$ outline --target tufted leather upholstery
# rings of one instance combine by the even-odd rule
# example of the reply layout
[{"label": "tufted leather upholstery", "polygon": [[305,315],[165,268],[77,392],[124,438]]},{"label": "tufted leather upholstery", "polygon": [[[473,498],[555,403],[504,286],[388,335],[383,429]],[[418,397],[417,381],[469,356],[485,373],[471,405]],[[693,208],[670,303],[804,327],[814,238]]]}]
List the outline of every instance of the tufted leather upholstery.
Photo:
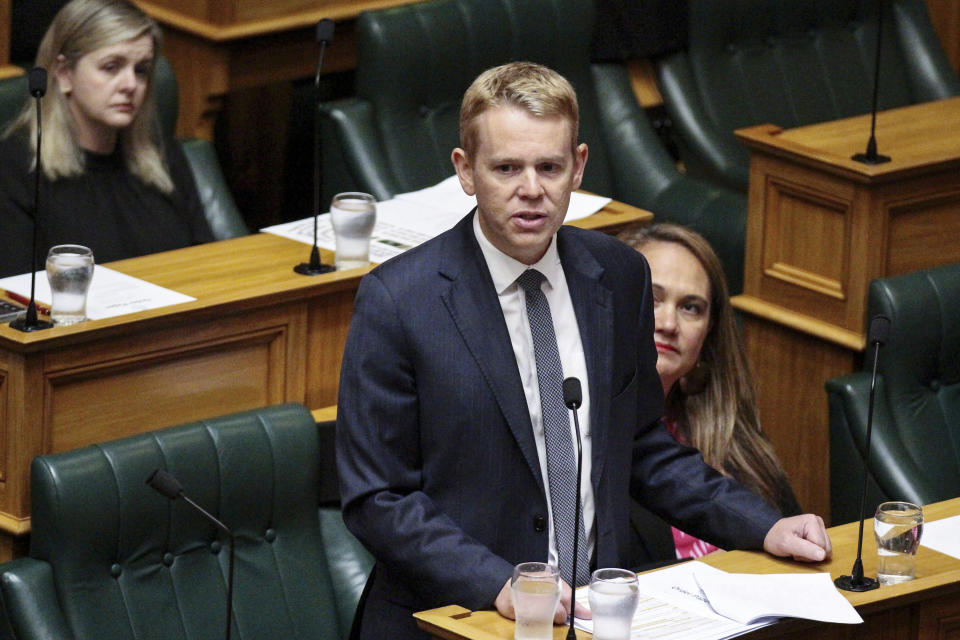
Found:
[{"label": "tufted leather upholstery", "polygon": [[318,488],[321,476],[317,426],[309,412],[301,405],[281,405],[148,433],[72,451],[36,457],[31,467],[32,525],[30,556],[0,566],[1,636],[20,639],[61,638],[100,640],[143,638],[208,640],[223,636],[228,542],[181,500],[171,502],[148,487],[144,480],[157,467],[166,468],[184,484],[186,494],[232,528],[236,539],[236,563],[233,637],[239,640],[274,638],[331,639],[346,638],[371,559],[346,530],[337,509],[318,509]]},{"label": "tufted leather upholstery", "polygon": [[[891,319],[889,341],[880,349],[870,461],[868,509],[886,499],[911,501],[922,505],[960,495],[960,263],[873,281],[869,290],[868,310],[870,318],[881,312]],[[831,448],[831,511],[834,524],[857,519],[862,478],[861,453],[864,447],[873,349],[869,349],[864,371],[828,380],[826,385],[830,408]]]},{"label": "tufted leather upholstery", "polygon": [[688,224],[703,232],[721,253],[733,290],[741,290],[746,201],[742,195],[692,180],[680,173],[658,139],[632,91],[625,68],[616,64],[590,65],[590,49],[594,9],[592,0],[436,0],[362,14],[357,23],[357,97],[321,105],[325,195],[356,188],[384,199],[438,182],[454,173],[449,154],[459,143],[459,107],[463,92],[482,70],[513,60],[530,60],[546,64],[564,75],[577,89],[581,112],[581,138],[591,150],[582,188],[654,211],[657,218]]},{"label": "tufted leather upholstery", "polygon": [[[178,140],[190,165],[206,218],[216,240],[245,235],[249,232],[227,186],[212,144],[205,140],[187,138]],[[169,62],[164,58],[159,58],[156,71],[156,100],[161,129],[172,140],[178,115],[178,91],[176,79]],[[0,132],[19,114],[27,95],[27,76],[0,80]]]},{"label": "tufted leather upholstery", "polygon": [[[878,0],[689,0],[689,42],[686,50],[670,54],[658,62],[659,79],[667,110],[677,127],[681,154],[689,173],[745,191],[748,183],[748,153],[733,136],[734,129],[757,124],[770,123],[789,128],[861,114],[871,111]],[[884,109],[960,95],[960,80],[949,64],[931,24],[924,0],[882,0],[884,9],[879,108]]]}]

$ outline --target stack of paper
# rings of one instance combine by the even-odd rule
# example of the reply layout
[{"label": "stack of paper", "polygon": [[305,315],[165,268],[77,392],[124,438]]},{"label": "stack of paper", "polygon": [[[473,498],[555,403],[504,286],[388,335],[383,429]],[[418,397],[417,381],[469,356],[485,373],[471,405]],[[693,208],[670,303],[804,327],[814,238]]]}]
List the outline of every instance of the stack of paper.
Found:
[{"label": "stack of paper", "polygon": [[[835,588],[828,573],[756,575],[752,574],[730,574],[695,560],[639,576],[640,603],[634,616],[631,637],[638,639],[679,640],[719,640],[740,636],[754,629],[774,623],[781,617],[796,617],[838,623],[861,623],[862,619],[853,607]],[[578,603],[589,608],[588,590],[582,587],[577,594]],[[592,621],[576,619],[576,627],[592,632]]]}]

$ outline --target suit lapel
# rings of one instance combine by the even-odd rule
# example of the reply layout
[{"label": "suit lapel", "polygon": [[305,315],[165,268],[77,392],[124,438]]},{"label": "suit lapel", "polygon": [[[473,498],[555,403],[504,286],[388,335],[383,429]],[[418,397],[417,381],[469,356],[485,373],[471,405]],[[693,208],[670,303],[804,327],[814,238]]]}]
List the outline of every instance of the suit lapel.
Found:
[{"label": "suit lapel", "polygon": [[614,327],[612,292],[599,281],[604,269],[592,254],[570,234],[561,229],[558,238],[558,247],[580,332],[589,379],[590,401],[591,406],[590,421],[592,436],[592,479],[595,488],[603,470],[605,458],[601,453],[606,450],[610,418],[611,374],[613,370]]},{"label": "suit lapel", "polygon": [[454,232],[446,236],[447,246],[442,249],[443,261],[440,267],[440,276],[450,283],[441,293],[441,298],[493,395],[533,475],[542,491],[543,486],[530,417],[511,342],[488,268],[473,234],[471,214],[459,223]]}]

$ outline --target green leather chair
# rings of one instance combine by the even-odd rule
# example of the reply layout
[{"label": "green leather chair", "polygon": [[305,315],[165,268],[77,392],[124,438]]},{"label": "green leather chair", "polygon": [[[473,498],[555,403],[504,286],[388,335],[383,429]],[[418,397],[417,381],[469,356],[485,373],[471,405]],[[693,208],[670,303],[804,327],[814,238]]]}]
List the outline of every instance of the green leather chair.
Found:
[{"label": "green leather chair", "polygon": [[[868,308],[869,318],[881,312],[891,319],[889,340],[880,350],[868,478],[867,516],[883,500],[907,500],[921,505],[960,496],[960,263],[941,267],[873,281],[869,289]],[[863,371],[831,379],[826,384],[829,402],[831,442],[830,456],[831,516],[834,524],[857,520],[863,476],[862,454],[864,450],[870,381],[873,363],[871,348]]]},{"label": "green leather chair", "polygon": [[[960,95],[960,79],[951,67],[932,26],[924,0],[708,0],[689,0],[689,35],[686,49],[667,55],[657,62],[659,82],[666,109],[676,129],[681,156],[689,174],[743,191],[747,190],[749,155],[733,134],[735,129],[767,122],[789,128],[871,112],[878,3],[884,9],[880,83],[878,103],[880,110]],[[883,151],[882,135],[878,135],[879,151]],[[864,130],[864,149],[870,133]]]},{"label": "green leather chair", "polygon": [[[245,235],[249,232],[226,183],[212,144],[206,140],[187,138],[178,140],[190,165],[205,215],[215,238],[219,240]],[[162,58],[157,62],[156,77],[156,88],[157,104],[161,127],[165,134],[172,138],[174,133],[178,114],[178,87],[172,68],[166,59]],[[0,132],[19,113],[27,96],[27,76],[20,77],[0,80]]]},{"label": "green leather chair", "polygon": [[102,640],[141,638],[210,640],[224,636],[228,549],[225,537],[180,500],[169,501],[144,483],[154,468],[165,468],[183,484],[184,492],[234,531],[236,555],[232,636],[238,640],[276,638],[331,640],[346,638],[372,559],[346,530],[338,509],[318,506],[324,474],[334,472],[322,468],[318,428],[311,415],[302,405],[280,405],[147,433],[72,451],[36,457],[31,466],[32,525],[29,556],[0,565],[0,638]]},{"label": "green leather chair", "polygon": [[435,0],[361,14],[356,25],[357,50],[356,97],[320,105],[325,198],[338,191],[362,190],[382,199],[435,184],[454,173],[449,154],[458,143],[459,107],[463,92],[482,70],[513,60],[530,60],[551,66],[566,77],[577,89],[581,112],[581,139],[589,145],[590,155],[582,188],[652,211],[658,219],[682,223],[701,231],[721,254],[733,291],[741,291],[746,202],[744,195],[691,179],[681,174],[656,135],[632,91],[626,69],[616,64],[590,65],[594,11],[593,0]]}]

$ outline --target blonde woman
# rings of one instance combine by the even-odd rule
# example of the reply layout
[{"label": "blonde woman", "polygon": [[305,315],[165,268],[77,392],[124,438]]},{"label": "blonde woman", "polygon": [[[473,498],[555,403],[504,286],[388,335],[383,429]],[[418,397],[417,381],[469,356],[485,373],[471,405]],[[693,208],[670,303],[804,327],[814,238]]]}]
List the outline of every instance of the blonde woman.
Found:
[{"label": "blonde woman", "polygon": [[[39,46],[36,64],[48,70],[48,85],[42,108],[42,177],[40,211],[41,246],[77,242],[91,247],[99,263],[213,240],[187,163],[178,145],[161,139],[153,95],[154,64],[160,53],[161,35],[158,24],[127,0],[72,0],[58,12]],[[30,270],[30,236],[34,206],[36,115],[35,99],[25,96],[25,108],[4,133],[0,146],[0,226],[8,250],[0,261],[0,276]]]},{"label": "blonde woman", "polygon": [[[723,270],[718,257],[704,238],[695,232],[681,226],[663,223],[624,231],[618,237],[644,255],[650,266],[654,294],[655,340],[658,354],[657,367],[666,400],[664,422],[675,439],[699,449],[708,464],[745,485],[787,516],[798,514],[801,510],[770,443],[761,430],[756,411],[755,390],[734,320]],[[673,528],[672,536],[677,558],[699,557],[716,549],[713,545]]]}]

